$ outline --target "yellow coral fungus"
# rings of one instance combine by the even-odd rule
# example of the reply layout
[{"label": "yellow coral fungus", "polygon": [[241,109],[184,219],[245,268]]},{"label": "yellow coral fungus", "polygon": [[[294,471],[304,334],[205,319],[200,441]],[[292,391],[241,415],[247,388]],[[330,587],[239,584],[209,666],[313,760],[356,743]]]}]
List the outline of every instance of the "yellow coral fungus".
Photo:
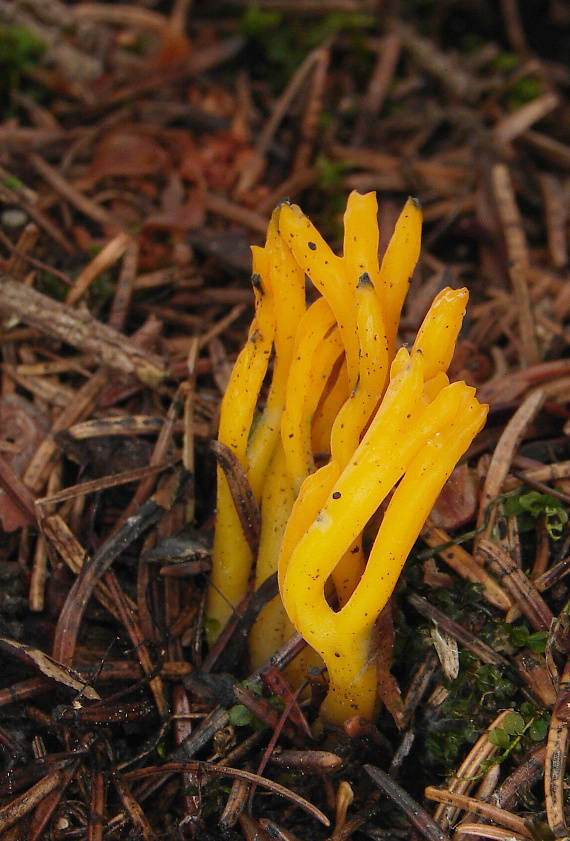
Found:
[{"label": "yellow coral fungus", "polygon": [[[373,717],[377,688],[372,633],[377,618],[390,596],[408,554],[445,481],[483,424],[487,412],[464,382],[450,384],[447,374],[466,307],[467,290],[443,289],[430,307],[410,352],[403,348],[395,353],[400,313],[420,249],[421,211],[415,199],[407,200],[380,266],[378,260],[378,234],[376,195],[352,193],[346,207],[343,257],[336,256],[298,207],[284,203],[273,214],[264,248],[253,249],[257,310],[246,346],[238,358],[222,405],[219,438],[236,454],[261,508],[261,535],[254,586],[277,570],[281,596],[263,610],[250,637],[252,657],[257,666],[288,636],[292,623],[326,663],[331,688],[321,710],[326,719],[338,723],[355,714]],[[208,614],[222,625],[253,581],[251,551],[244,538],[222,469],[218,473],[218,513]],[[362,532],[383,502],[387,506],[367,560],[362,551]],[[272,350],[273,372],[266,405],[253,431],[253,414]],[[306,309],[304,291],[306,274],[320,296]]]}]

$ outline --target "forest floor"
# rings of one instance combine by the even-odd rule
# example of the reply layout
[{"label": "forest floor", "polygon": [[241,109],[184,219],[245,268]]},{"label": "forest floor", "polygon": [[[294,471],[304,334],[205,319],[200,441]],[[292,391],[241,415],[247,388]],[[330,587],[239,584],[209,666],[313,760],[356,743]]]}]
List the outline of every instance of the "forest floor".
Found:
[{"label": "forest floor", "polygon": [[[0,299],[2,364],[0,370],[0,647],[5,674],[0,683],[0,838],[5,839],[316,839],[451,838],[454,833],[497,839],[545,839],[566,836],[565,775],[569,715],[570,425],[570,285],[568,281],[568,211],[570,194],[569,9],[564,0],[407,0],[193,0],[103,3],[21,0],[0,4]],[[383,706],[375,723],[353,720],[342,729],[324,727],[317,717],[324,677],[316,675],[295,716],[277,669],[291,652],[286,647],[261,679],[251,676],[244,644],[252,611],[237,617],[221,645],[206,647],[204,613],[216,495],[215,441],[220,402],[253,314],[250,244],[263,244],[271,211],[286,197],[299,204],[338,254],[347,195],[353,190],[379,193],[382,251],[408,195],[418,197],[424,212],[423,245],[399,329],[402,343],[412,340],[432,298],[444,285],[469,288],[470,304],[450,374],[477,387],[479,399],[490,404],[489,421],[447,487],[402,574],[383,641]]]}]

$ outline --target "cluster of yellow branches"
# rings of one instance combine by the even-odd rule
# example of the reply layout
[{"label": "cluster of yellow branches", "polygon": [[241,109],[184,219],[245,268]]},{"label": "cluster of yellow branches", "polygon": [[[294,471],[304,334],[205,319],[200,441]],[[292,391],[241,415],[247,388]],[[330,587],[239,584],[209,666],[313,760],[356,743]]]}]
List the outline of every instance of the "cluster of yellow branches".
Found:
[{"label": "cluster of yellow branches", "polygon": [[[264,248],[253,247],[253,282],[257,307],[246,344],[238,357],[222,405],[218,439],[234,453],[244,470],[261,511],[261,537],[255,568],[256,587],[278,570],[280,594],[261,614],[249,640],[254,664],[268,657],[296,628],[326,663],[331,687],[321,711],[330,720],[339,723],[351,715],[373,716],[376,696],[376,672],[371,654],[373,625],[392,592],[406,558],[445,481],[485,421],[487,407],[478,404],[473,389],[462,382],[450,384],[447,375],[468,298],[467,290],[444,289],[432,303],[411,350],[396,347],[400,313],[420,250],[421,212],[416,200],[409,199],[398,220],[381,265],[378,260],[379,237],[376,194],[350,194],[344,218],[344,256],[336,256],[297,206],[283,203],[271,217]],[[221,628],[247,590],[254,560],[242,530],[224,473],[219,468],[217,515],[208,614]],[[384,502],[385,513],[369,554],[364,558],[362,536],[367,523]],[[271,382],[263,410],[255,414],[271,357],[273,361]],[[319,295],[307,307],[305,276]]]}]

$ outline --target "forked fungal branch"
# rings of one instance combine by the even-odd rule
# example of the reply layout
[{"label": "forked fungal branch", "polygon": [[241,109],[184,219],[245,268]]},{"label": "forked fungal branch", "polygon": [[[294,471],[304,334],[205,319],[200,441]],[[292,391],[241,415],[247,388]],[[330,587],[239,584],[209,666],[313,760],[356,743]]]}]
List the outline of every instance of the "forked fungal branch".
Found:
[{"label": "forked fungal branch", "polygon": [[[476,401],[474,390],[462,382],[450,384],[447,375],[469,296],[466,289],[443,289],[432,303],[410,352],[404,348],[395,353],[401,309],[420,250],[421,212],[415,199],[407,200],[380,266],[376,195],[351,193],[346,207],[343,257],[336,256],[297,206],[284,203],[272,215],[264,248],[252,248],[256,311],[246,346],[239,355],[222,403],[219,440],[232,450],[243,467],[261,509],[261,539],[255,574],[256,586],[278,569],[280,596],[265,608],[251,633],[250,646],[254,665],[261,663],[296,628],[327,665],[330,689],[320,712],[336,724],[354,715],[373,718],[376,699],[376,674],[372,646],[373,626],[394,588],[408,554],[448,476],[484,424],[487,408]],[[208,616],[221,628],[248,589],[254,559],[244,538],[225,477],[219,469],[217,517]],[[362,534],[370,519],[390,495],[368,559],[363,557]],[[254,414],[272,353],[273,372],[266,404],[255,424]],[[305,300],[305,275],[321,295],[307,307]],[[310,660],[296,666],[299,677]]]}]

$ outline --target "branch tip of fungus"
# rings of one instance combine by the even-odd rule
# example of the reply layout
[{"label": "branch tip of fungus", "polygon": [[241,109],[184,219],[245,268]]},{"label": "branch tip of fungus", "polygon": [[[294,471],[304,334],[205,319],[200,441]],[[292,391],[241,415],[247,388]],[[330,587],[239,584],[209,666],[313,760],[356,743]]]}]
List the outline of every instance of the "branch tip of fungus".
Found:
[{"label": "branch tip of fungus", "polygon": [[375,287],[370,277],[369,273],[365,271],[360,276],[358,282],[357,287],[361,288],[364,287]]}]

